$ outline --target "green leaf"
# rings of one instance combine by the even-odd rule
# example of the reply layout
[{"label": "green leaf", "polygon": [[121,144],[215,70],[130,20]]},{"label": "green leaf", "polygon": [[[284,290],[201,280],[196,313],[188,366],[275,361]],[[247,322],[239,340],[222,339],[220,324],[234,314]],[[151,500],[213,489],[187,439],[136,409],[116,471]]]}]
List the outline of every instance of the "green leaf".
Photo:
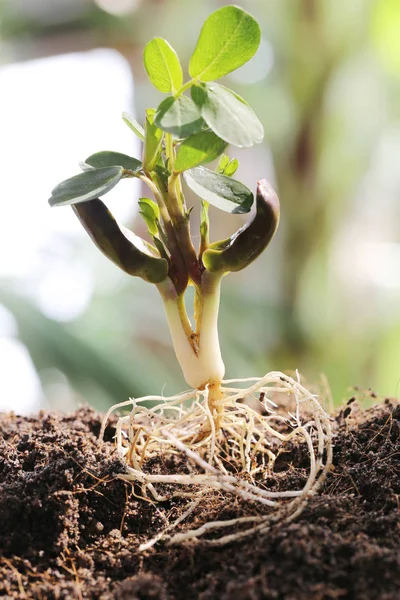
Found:
[{"label": "green leaf", "polygon": [[227,146],[226,142],[222,140],[211,131],[205,131],[193,135],[185,139],[180,145],[176,154],[176,158],[174,168],[175,172],[182,172],[204,163],[217,159]]},{"label": "green leaf", "polygon": [[120,166],[127,170],[134,172],[138,172],[142,167],[142,163],[137,159],[121,153],[110,151],[103,151],[91,155],[85,160],[85,164],[97,168],[116,166]]},{"label": "green leaf", "polygon": [[94,170],[94,167],[85,163],[84,161],[80,161],[79,164],[80,167],[82,171],[87,172],[85,171],[90,171]]},{"label": "green leaf", "polygon": [[143,167],[145,171],[153,171],[155,166],[156,165],[161,154],[162,147],[163,131],[157,127],[154,121],[155,113],[155,109],[146,109],[145,134]]},{"label": "green leaf", "polygon": [[223,154],[221,157],[215,172],[225,175],[232,177],[238,168],[239,164],[238,160],[235,158],[230,161],[229,156]]},{"label": "green leaf", "polygon": [[245,185],[227,176],[216,173],[204,167],[199,166],[185,172],[183,176],[187,184],[199,197],[220,209],[229,213],[248,213],[253,203],[253,194]]},{"label": "green leaf", "polygon": [[251,59],[259,47],[261,36],[260,28],[256,20],[247,12],[236,6],[225,6],[216,11],[209,16],[202,27],[196,47],[190,60],[189,71],[191,77],[206,81],[218,79],[243,65]]},{"label": "green leaf", "polygon": [[177,98],[169,97],[162,101],[157,110],[155,117],[155,124],[161,129],[166,132],[171,133],[180,138],[184,138],[200,131],[205,127],[205,123],[201,116],[199,107],[193,101],[190,97],[181,95]]},{"label": "green leaf", "polygon": [[156,236],[158,233],[158,227],[157,223],[160,218],[160,213],[158,205],[152,200],[148,198],[140,198],[139,201],[140,212],[148,228],[149,233],[153,236]]},{"label": "green leaf", "polygon": [[272,188],[266,180],[258,181],[255,213],[246,225],[233,234],[230,238],[211,244],[202,255],[203,264],[209,271],[222,273],[231,271],[239,271],[246,267],[262,253],[273,238],[279,223],[280,210],[278,197]]},{"label": "green leaf", "polygon": [[239,161],[235,158],[233,158],[224,169],[224,175],[231,177],[234,175],[237,170],[239,166]]},{"label": "green leaf", "polygon": [[264,134],[263,127],[261,123],[254,112],[245,100],[231,90],[215,83],[198,86],[193,86],[191,91],[194,102],[198,105],[201,115],[209,127],[222,139],[235,146],[247,148],[262,141]]},{"label": "green leaf", "polygon": [[144,141],[144,130],[142,126],[133,118],[133,116],[126,112],[122,112],[122,117],[124,121],[140,140]]},{"label": "green leaf", "polygon": [[152,256],[148,252],[149,245],[143,240],[124,227],[120,227],[103,202],[98,199],[72,207],[75,213],[93,241],[105,256],[130,275],[138,276],[151,283],[159,283],[167,277],[168,271],[168,264],[166,260]]},{"label": "green leaf", "polygon": [[60,183],[53,189],[51,198],[49,200],[50,206],[75,204],[88,201],[103,195],[112,189],[119,181],[125,170],[121,167],[112,166],[98,169],[94,169],[75,176]]},{"label": "green leaf", "polygon": [[216,171],[217,173],[224,174],[225,169],[226,167],[229,163],[229,156],[225,154],[223,154],[220,158],[219,162],[217,166]]},{"label": "green leaf", "polygon": [[146,71],[150,80],[155,87],[162,92],[167,93],[175,93],[181,88],[183,81],[182,69],[177,54],[167,41],[161,38],[157,37],[148,42],[144,49],[143,60]]}]

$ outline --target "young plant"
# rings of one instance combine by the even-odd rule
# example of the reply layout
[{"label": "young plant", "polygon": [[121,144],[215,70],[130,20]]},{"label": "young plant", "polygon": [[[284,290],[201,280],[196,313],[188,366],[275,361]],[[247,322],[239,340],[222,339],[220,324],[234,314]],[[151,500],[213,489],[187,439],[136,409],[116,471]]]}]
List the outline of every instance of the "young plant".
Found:
[{"label": "young plant", "polygon": [[[147,110],[143,129],[130,115],[123,114],[124,120],[143,142],[143,152],[141,160],[115,152],[100,152],[88,157],[82,165],[83,173],[61,183],[53,190],[49,205],[58,206],[70,204],[83,225],[101,251],[125,271],[156,285],[162,297],[176,354],[188,384],[197,389],[209,388],[211,405],[220,397],[220,386],[225,370],[220,351],[217,323],[221,279],[225,274],[245,268],[264,250],[274,235],[279,219],[279,202],[274,192],[265,180],[258,183],[255,214],[247,224],[228,239],[210,243],[209,203],[230,214],[250,213],[253,203],[253,194],[246,186],[233,178],[239,162],[224,154],[228,144],[241,148],[260,143],[263,138],[263,127],[250,106],[233,91],[215,81],[246,63],[256,53],[260,40],[260,29],[254,18],[238,7],[228,6],[213,13],[205,22],[189,65],[190,80],[184,83],[181,64],[177,55],[168,42],[161,38],[152,39],[144,49],[144,64],[150,80],[157,89],[169,95],[157,108]],[[99,197],[104,195],[123,179],[136,177],[146,184],[154,198],[139,198],[140,213],[145,221],[152,243],[144,241],[118,225]],[[182,179],[201,200],[200,246],[196,250],[190,234],[190,212],[183,193]],[[194,325],[190,323],[185,306],[184,295],[188,285],[194,286]],[[219,158],[215,170],[203,166]]]},{"label": "young plant", "polygon": [[[103,253],[124,271],[154,284],[162,297],[175,351],[186,381],[195,391],[166,399],[153,396],[128,402],[135,406],[130,416],[121,418],[117,430],[118,446],[128,465],[131,478],[144,484],[144,494],[150,492],[156,500],[162,498],[153,483],[167,481],[169,477],[153,480],[140,467],[162,445],[191,454],[196,447],[195,461],[207,472],[196,480],[206,486],[221,485],[221,475],[230,478],[219,456],[229,450],[232,460],[253,477],[258,473],[272,466],[275,455],[267,438],[271,433],[283,442],[286,438],[270,426],[271,402],[266,396],[268,383],[294,393],[297,403],[300,397],[311,400],[299,383],[279,375],[260,380],[248,390],[222,386],[225,369],[220,350],[217,326],[221,280],[226,274],[244,269],[263,252],[273,237],[279,223],[279,200],[266,180],[258,181],[254,211],[248,222],[227,239],[210,242],[209,204],[232,215],[250,213],[254,203],[253,193],[234,177],[239,162],[225,154],[228,144],[245,149],[263,141],[263,127],[254,112],[244,99],[216,81],[240,67],[253,57],[260,43],[260,27],[252,16],[237,6],[225,6],[209,16],[203,26],[189,64],[190,79],[184,83],[181,64],[175,50],[162,38],[153,38],[144,49],[144,66],[153,85],[167,96],[156,109],[147,108],[143,127],[127,113],[122,118],[144,144],[141,160],[117,152],[105,151],[90,155],[81,165],[84,172],[55,186],[49,201],[51,206],[70,205],[93,241]],[[100,198],[126,178],[137,178],[147,186],[153,198],[139,198],[140,213],[146,224],[151,242],[145,241],[117,223]],[[190,230],[191,207],[187,206],[183,182],[200,198],[200,244],[196,249]],[[248,499],[266,499],[258,487],[229,480],[226,485]],[[262,393],[268,418],[250,408],[242,399],[258,393]],[[189,285],[194,287],[194,324],[190,322],[186,311],[185,293]],[[312,469],[311,488],[327,467],[321,462]],[[310,434],[296,421],[295,433],[287,434],[291,438],[299,433],[309,438]],[[155,408],[148,409],[141,405],[146,400],[161,400]],[[193,485],[182,475],[173,475],[175,483]],[[121,432],[125,426],[129,443],[125,445]],[[188,410],[185,402],[190,397],[195,400]],[[232,437],[232,444],[226,443],[226,432]],[[216,167],[205,166],[216,161]]]}]

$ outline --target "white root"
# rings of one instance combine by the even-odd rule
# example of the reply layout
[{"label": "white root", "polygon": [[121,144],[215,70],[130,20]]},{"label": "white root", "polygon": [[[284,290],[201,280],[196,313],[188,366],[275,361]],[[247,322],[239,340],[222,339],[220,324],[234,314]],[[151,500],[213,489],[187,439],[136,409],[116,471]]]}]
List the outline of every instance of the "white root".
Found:
[{"label": "white root", "polygon": [[[193,502],[182,515],[154,538],[141,545],[141,550],[148,549],[162,538],[172,545],[190,541],[221,545],[244,538],[256,532],[265,533],[278,521],[291,521],[301,513],[310,497],[320,489],[332,465],[332,433],[330,419],[315,396],[302,385],[297,374],[297,380],[279,372],[272,372],[261,378],[222,381],[222,398],[210,408],[208,400],[208,389],[189,391],[172,397],[150,396],[121,403],[110,408],[104,419],[100,435],[101,439],[112,410],[132,405],[131,413],[118,419],[115,436],[118,453],[126,468],[126,473],[118,476],[124,480],[139,484],[142,494],[150,500],[158,502],[177,497],[192,498]],[[202,501],[206,501],[212,489],[224,491],[264,508],[264,514],[207,522],[200,526],[173,534],[172,530],[184,521]],[[309,464],[307,481],[301,490],[270,491],[264,482],[272,473],[277,456],[294,438],[301,438],[308,448]],[[193,473],[153,473],[145,467],[149,460],[162,454],[166,457],[187,456],[187,465],[193,465]],[[306,415],[307,421],[302,423],[301,414]],[[217,410],[219,427],[215,427]],[[229,530],[224,536],[217,534]],[[202,537],[212,532],[212,537]]]}]

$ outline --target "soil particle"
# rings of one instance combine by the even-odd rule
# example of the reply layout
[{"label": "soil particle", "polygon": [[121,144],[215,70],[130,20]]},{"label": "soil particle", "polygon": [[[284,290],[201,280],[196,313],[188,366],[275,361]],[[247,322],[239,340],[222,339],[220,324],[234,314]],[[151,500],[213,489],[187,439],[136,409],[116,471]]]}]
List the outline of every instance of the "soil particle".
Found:
[{"label": "soil particle", "polygon": [[[169,546],[161,542],[145,552],[138,552],[139,545],[164,529],[187,508],[186,500],[172,501],[155,505],[140,498],[139,492],[116,477],[123,469],[114,454],[112,424],[106,429],[104,445],[98,439],[102,415],[85,406],[70,415],[42,412],[35,418],[23,418],[12,414],[0,416],[0,598],[15,599],[184,600],[188,599],[293,600],[400,600],[400,406],[392,401],[363,412],[352,398],[335,419],[334,469],[329,475],[321,494],[312,498],[301,516],[294,522],[275,525],[267,534],[254,536],[221,548],[201,545]],[[259,513],[260,509],[215,491],[205,505],[200,505],[182,527],[195,526],[213,518],[225,519]],[[276,475],[271,476],[271,487],[287,489],[292,480],[304,478],[304,451],[294,447],[279,456]],[[173,467],[191,473],[194,467],[180,459]],[[164,458],[151,469],[165,472],[171,466]]]}]

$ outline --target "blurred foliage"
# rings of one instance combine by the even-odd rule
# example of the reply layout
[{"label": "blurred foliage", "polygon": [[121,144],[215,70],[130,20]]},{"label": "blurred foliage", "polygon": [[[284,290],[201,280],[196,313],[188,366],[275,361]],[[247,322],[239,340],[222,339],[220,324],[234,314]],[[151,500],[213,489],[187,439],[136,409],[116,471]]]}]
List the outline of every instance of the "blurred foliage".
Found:
[{"label": "blurred foliage", "polygon": [[[358,298],[349,298],[333,266],[335,249],[345,224],[360,218],[359,199],[363,183],[373,165],[381,138],[398,124],[400,113],[400,14],[398,0],[362,0],[327,2],[320,0],[240,1],[261,23],[265,45],[258,69],[265,74],[258,80],[256,68],[251,83],[229,82],[254,108],[266,128],[265,147],[239,155],[242,166],[237,176],[254,189],[256,178],[267,175],[274,179],[282,204],[281,230],[267,254],[246,272],[224,280],[221,305],[221,343],[229,377],[261,374],[270,369],[300,370],[309,381],[326,373],[336,401],[341,401],[350,385],[372,386],[380,394],[396,394],[398,383],[400,310],[392,310],[390,320],[382,319],[369,293],[367,317],[359,322]],[[37,368],[54,363],[81,392],[83,382],[95,381],[105,399],[122,402],[129,394],[158,393],[167,381],[169,394],[185,386],[175,362],[161,306],[154,290],[126,277],[116,291],[95,292],[90,308],[73,324],[61,325],[43,317],[27,300],[8,297],[7,305],[17,316],[22,340],[26,343]],[[170,39],[186,66],[204,16],[228,2],[214,0],[198,3],[176,0],[136,2],[136,11],[122,16],[109,15],[92,2],[82,2],[81,12],[70,19],[34,22],[20,9],[23,2],[2,1],[1,34],[18,49],[27,36],[34,39],[60,32],[90,32],[89,45],[114,46],[130,60],[136,84],[136,113],[139,118],[146,106],[161,99],[146,80],[140,59],[144,43],[156,35]],[[224,218],[213,212],[216,237],[231,233]],[[84,391],[95,402],[95,392]]]},{"label": "blurred foliage", "polygon": [[100,396],[100,404],[107,405],[115,397],[128,397],[132,395],[144,393],[140,381],[136,382],[135,379],[120,359],[105,350],[104,345],[99,344],[95,346],[90,338],[85,338],[81,336],[71,328],[46,317],[27,299],[12,293],[2,291],[0,295],[0,303],[12,312],[18,326],[19,339],[26,345],[30,352],[31,358],[39,374],[48,369],[55,368],[66,375],[72,386],[79,390],[86,389],[89,396],[95,398]]}]

